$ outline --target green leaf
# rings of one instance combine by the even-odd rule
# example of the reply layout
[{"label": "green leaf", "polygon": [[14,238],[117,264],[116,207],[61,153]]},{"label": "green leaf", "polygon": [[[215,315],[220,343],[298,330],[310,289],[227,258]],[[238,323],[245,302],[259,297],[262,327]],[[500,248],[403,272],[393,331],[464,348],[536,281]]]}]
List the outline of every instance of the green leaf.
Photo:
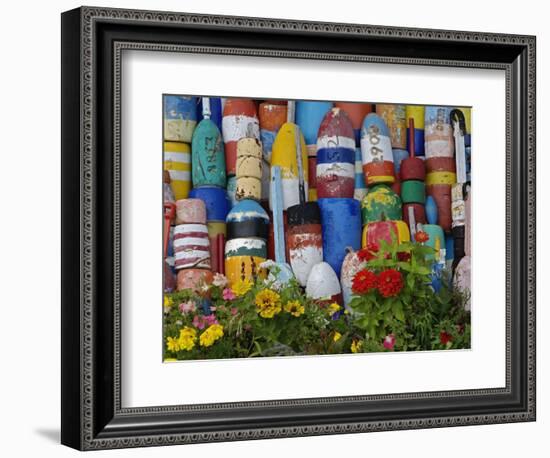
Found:
[{"label": "green leaf", "polygon": [[403,322],[405,321],[405,317],[403,311],[403,305],[401,301],[398,300],[394,302],[392,310],[397,320]]}]

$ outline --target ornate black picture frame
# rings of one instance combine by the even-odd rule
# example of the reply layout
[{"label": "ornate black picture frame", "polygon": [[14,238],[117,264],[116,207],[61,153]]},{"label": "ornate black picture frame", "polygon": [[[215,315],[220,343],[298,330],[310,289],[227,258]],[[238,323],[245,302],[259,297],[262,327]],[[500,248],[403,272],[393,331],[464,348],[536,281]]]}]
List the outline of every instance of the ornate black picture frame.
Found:
[{"label": "ornate black picture frame", "polygon": [[[62,444],[82,450],[360,432],[526,421],[535,421],[535,66],[536,37],[528,36],[235,17],[83,7],[62,14]],[[120,299],[120,128],[121,52],[126,49],[297,58],[499,69],[506,72],[506,184],[507,188],[506,239],[506,319],[506,384],[505,388],[344,397],[141,408],[121,408]]]}]

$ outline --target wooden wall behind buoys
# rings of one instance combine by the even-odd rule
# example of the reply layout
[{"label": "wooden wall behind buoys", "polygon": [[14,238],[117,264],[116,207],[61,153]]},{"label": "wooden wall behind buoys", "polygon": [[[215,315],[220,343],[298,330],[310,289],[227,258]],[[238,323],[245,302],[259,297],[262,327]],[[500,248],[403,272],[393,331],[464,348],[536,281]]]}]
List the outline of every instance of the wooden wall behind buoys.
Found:
[{"label": "wooden wall behind buoys", "polygon": [[384,121],[388,127],[391,141],[391,146],[394,148],[405,149],[407,145],[407,136],[406,109],[405,105],[393,104],[376,104],[376,112]]},{"label": "wooden wall behind buoys", "polygon": [[237,142],[242,138],[248,137],[252,137],[259,140],[260,136],[259,127],[259,121],[257,115],[256,106],[253,100],[249,99],[234,99],[228,98],[225,103],[222,122],[222,131],[225,144],[226,169],[227,175],[234,175],[236,171]]},{"label": "wooden wall behind buoys", "polygon": [[193,132],[197,123],[197,98],[177,95],[165,95],[163,100],[164,106],[164,141],[172,141],[190,143],[192,139]]},{"label": "wooden wall behind buoys", "polygon": [[434,157],[448,157],[452,158],[454,154],[454,143],[453,130],[450,121],[450,112],[452,108],[448,107],[434,106],[427,106],[425,109],[425,155],[427,159]]},{"label": "wooden wall behind buoys", "polygon": [[369,222],[379,221],[384,219],[393,220],[400,220],[402,213],[402,202],[400,197],[389,186],[382,184],[370,187],[361,204],[363,225]]},{"label": "wooden wall behind buoys", "polygon": [[[424,145],[425,139],[424,135],[425,117],[425,107],[420,105],[406,105],[406,119],[408,120],[412,118],[414,121],[414,140],[415,150],[414,152],[416,156],[420,156],[424,155]],[[410,148],[409,143],[409,132],[407,132],[407,151]],[[407,131],[410,130],[408,126]]]},{"label": "wooden wall behind buoys", "polygon": [[170,176],[170,183],[175,199],[175,200],[186,199],[191,188],[191,148],[187,143],[169,142],[164,142],[164,170],[167,170]]},{"label": "wooden wall behind buoys", "polygon": [[426,191],[428,195],[432,196],[437,206],[438,224],[442,227],[445,232],[450,232],[452,227],[451,198],[451,185],[445,184],[426,185]]},{"label": "wooden wall behind buoys", "polygon": [[310,298],[328,305],[329,303],[335,302],[342,305],[342,301],[341,286],[338,277],[336,273],[329,263],[325,262],[321,262],[312,267],[305,289],[306,295]]},{"label": "wooden wall behind buoys", "polygon": [[361,150],[362,154],[363,170],[367,186],[371,186],[378,183],[387,183],[392,184],[395,180],[395,174],[392,148],[389,130],[386,124],[382,118],[376,114],[370,113],[365,118],[361,132]]},{"label": "wooden wall behind buoys", "polygon": [[322,235],[321,216],[319,207],[316,202],[308,202],[303,205],[291,207],[287,210],[288,224],[288,229],[286,232],[286,244],[288,247],[288,259],[296,278],[301,285],[305,287],[309,275],[314,265],[323,261],[323,252]]},{"label": "wooden wall behind buoys", "polygon": [[[290,206],[300,204],[299,193],[299,176],[296,152],[296,133],[297,125],[293,123],[288,122],[281,126],[273,144],[271,166],[281,166],[283,194],[283,209],[285,210]],[[306,145],[302,134],[300,131],[300,141],[306,196],[308,191],[307,183],[308,179],[308,161]]]},{"label": "wooden wall behind buoys", "polygon": [[262,150],[260,142],[255,138],[242,138],[237,143],[237,149],[236,172],[237,179],[236,188],[236,200],[248,199],[261,200],[262,196]]},{"label": "wooden wall behind buoys", "polygon": [[226,182],[225,159],[223,141],[221,133],[215,123],[209,119],[203,119],[197,126],[193,134],[192,143],[192,177],[193,187],[208,186],[217,186],[225,189]]},{"label": "wooden wall behind buoys", "polygon": [[360,203],[356,200],[352,198],[325,198],[317,200],[321,213],[323,245],[323,258],[325,262],[329,263],[339,277],[343,260],[346,254],[346,248],[358,250],[361,245],[361,214]]}]

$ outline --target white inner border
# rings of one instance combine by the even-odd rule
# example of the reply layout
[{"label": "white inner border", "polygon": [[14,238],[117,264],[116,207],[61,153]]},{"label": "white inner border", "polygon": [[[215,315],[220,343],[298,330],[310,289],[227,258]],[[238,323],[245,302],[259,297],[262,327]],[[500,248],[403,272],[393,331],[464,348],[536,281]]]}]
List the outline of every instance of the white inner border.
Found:
[{"label": "white inner border", "polygon": [[[423,391],[505,387],[505,76],[503,71],[400,65],[169,53],[137,51],[123,51],[122,120],[122,407],[130,407],[394,393]],[[267,98],[310,99],[466,106],[472,106],[473,176],[472,319],[472,349],[465,351],[430,352],[270,358],[162,363],[162,210],[161,206],[162,154],[162,93],[176,93]]]}]

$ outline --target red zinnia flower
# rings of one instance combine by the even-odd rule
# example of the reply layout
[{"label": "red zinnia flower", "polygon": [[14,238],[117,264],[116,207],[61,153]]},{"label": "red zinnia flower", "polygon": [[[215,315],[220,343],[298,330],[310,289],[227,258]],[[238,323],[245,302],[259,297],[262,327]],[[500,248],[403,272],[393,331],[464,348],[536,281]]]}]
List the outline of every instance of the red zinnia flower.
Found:
[{"label": "red zinnia flower", "polygon": [[364,262],[368,262],[376,257],[376,252],[377,252],[379,248],[376,244],[371,243],[370,242],[366,248],[364,248],[360,249],[357,253],[358,259]]},{"label": "red zinnia flower", "polygon": [[363,294],[367,293],[373,289],[377,287],[377,277],[375,273],[367,269],[363,269],[356,274],[353,278],[352,283],[352,292],[359,294]]},{"label": "red zinnia flower", "polygon": [[394,335],[395,334],[389,334],[384,338],[383,343],[384,348],[388,349],[389,350],[393,350],[393,349],[395,345],[396,339]]},{"label": "red zinnia flower", "polygon": [[410,261],[411,258],[411,254],[408,252],[397,252],[397,256],[398,260],[402,262],[406,262]]},{"label": "red zinnia flower", "polygon": [[416,242],[421,243],[427,242],[429,240],[429,236],[426,232],[422,231],[418,231],[415,235],[415,238]]},{"label": "red zinnia flower", "polygon": [[402,274],[398,271],[394,269],[387,269],[379,274],[378,279],[378,289],[383,297],[390,297],[398,295],[402,289],[404,284],[403,281]]},{"label": "red zinnia flower", "polygon": [[450,334],[445,331],[441,331],[439,336],[441,344],[445,345],[449,342],[452,341],[452,335]]}]

